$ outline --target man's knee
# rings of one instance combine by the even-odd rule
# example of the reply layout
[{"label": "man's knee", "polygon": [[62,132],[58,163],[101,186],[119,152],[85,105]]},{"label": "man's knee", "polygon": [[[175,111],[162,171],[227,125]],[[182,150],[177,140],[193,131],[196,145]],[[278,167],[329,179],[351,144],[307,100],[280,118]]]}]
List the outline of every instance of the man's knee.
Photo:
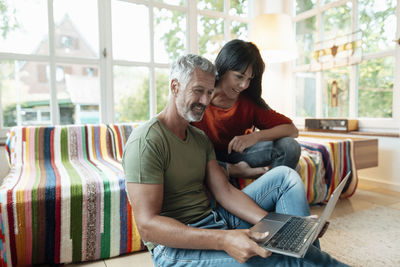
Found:
[{"label": "man's knee", "polygon": [[279,166],[273,169],[273,170],[277,172],[280,172],[281,175],[279,175],[281,182],[282,185],[293,186],[297,184],[301,184],[302,185],[303,183],[298,173],[293,169],[289,167],[285,166]]}]

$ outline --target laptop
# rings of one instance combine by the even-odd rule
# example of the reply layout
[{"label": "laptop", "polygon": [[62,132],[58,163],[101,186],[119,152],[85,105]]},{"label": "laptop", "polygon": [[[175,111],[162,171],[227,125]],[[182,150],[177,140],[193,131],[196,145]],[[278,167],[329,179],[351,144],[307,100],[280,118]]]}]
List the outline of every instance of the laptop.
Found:
[{"label": "laptop", "polygon": [[275,253],[301,258],[305,255],[309,247],[319,234],[332,213],[335,206],[349,178],[351,172],[348,172],[347,174],[331,195],[329,200],[321,216],[317,219],[270,212],[262,219],[250,229],[256,232],[269,232],[268,237],[261,243],[259,245],[268,250]]}]

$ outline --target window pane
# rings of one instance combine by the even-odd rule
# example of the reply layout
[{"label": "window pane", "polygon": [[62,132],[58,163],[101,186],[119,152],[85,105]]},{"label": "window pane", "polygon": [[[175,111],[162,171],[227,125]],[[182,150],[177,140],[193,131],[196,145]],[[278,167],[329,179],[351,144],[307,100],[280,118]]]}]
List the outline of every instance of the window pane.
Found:
[{"label": "window pane", "polygon": [[162,63],[166,63],[174,61],[177,57],[183,55],[186,50],[186,18],[185,13],[177,11],[171,11],[171,10],[155,8],[154,10],[155,24],[155,50],[154,50],[156,62]]},{"label": "window pane", "polygon": [[363,52],[375,52],[388,49],[394,49],[396,36],[396,27],[397,23],[396,14],[396,0],[380,1],[364,0],[360,0],[359,4],[360,28],[363,34]]},{"label": "window pane", "polygon": [[316,7],[316,0],[296,0],[296,14],[298,14],[308,10],[312,9]]},{"label": "window pane", "polygon": [[247,17],[248,15],[248,0],[230,0],[230,7],[229,14],[232,15],[237,15]]},{"label": "window pane", "polygon": [[3,115],[3,127],[9,127],[19,125],[43,125],[51,123],[50,117],[49,92],[49,84],[46,78],[46,70],[48,66],[46,62],[23,61],[0,61],[0,77],[1,99],[1,103]]},{"label": "window pane", "polygon": [[351,3],[348,3],[345,5],[329,9],[323,13],[323,40],[329,40],[333,38],[345,35],[351,33]]},{"label": "window pane", "polygon": [[359,65],[358,101],[358,117],[381,118],[391,118],[393,114],[392,112],[393,90],[394,76],[395,62],[394,57],[387,57],[366,61]]},{"label": "window pane", "polygon": [[312,55],[314,48],[314,44],[316,40],[316,18],[315,16],[296,23],[296,35],[297,51],[299,51],[299,55],[295,63],[298,65],[310,64]]},{"label": "window pane", "polygon": [[321,0],[321,5],[323,5],[328,4],[339,0]]},{"label": "window pane", "polygon": [[79,0],[54,0],[54,7],[55,39],[55,51],[58,56],[87,57],[85,58],[98,58],[99,54],[98,47],[99,47],[98,24],[98,13],[97,0],[87,0],[83,1]]},{"label": "window pane", "polygon": [[197,5],[198,9],[203,10],[212,10],[224,12],[224,0],[216,0],[212,1],[206,0],[198,0],[198,4]]},{"label": "window pane", "polygon": [[124,2],[116,0],[112,0],[112,32],[113,54],[114,59],[140,61],[148,62],[150,57],[149,26],[148,9],[146,6]]},{"label": "window pane", "polygon": [[296,73],[296,90],[295,88],[296,96],[296,116],[305,117],[315,117],[316,107],[316,81],[315,72],[306,72],[304,73]]},{"label": "window pane", "polygon": [[157,0],[155,1],[161,2],[172,5],[177,5],[182,6],[186,5],[186,0]]},{"label": "window pane", "polygon": [[86,124],[99,123],[100,121],[99,107],[100,99],[100,88],[98,67],[94,65],[66,64],[57,64],[56,69],[57,93],[60,116],[60,124]]},{"label": "window pane", "polygon": [[47,1],[15,0],[4,0],[0,6],[1,10],[5,10],[4,17],[2,12],[2,15],[0,19],[0,31],[2,34],[0,44],[0,52],[31,54],[48,54],[48,26],[47,5]]},{"label": "window pane", "polygon": [[167,69],[156,69],[156,80],[157,100],[157,113],[161,112],[165,107],[168,100],[169,92],[169,70]]},{"label": "window pane", "polygon": [[125,122],[144,121],[149,119],[149,72],[148,68],[142,67],[134,67],[114,66],[114,96],[115,122]]},{"label": "window pane", "polygon": [[336,68],[328,70],[323,71],[323,111],[324,117],[349,117],[349,79],[350,67],[346,67]]},{"label": "window pane", "polygon": [[232,20],[230,30],[231,28],[231,38],[234,39],[238,39],[247,40],[248,32],[248,24],[246,23],[241,22],[237,21],[233,21]]},{"label": "window pane", "polygon": [[224,39],[224,20],[221,18],[214,18],[202,16],[199,16],[198,25],[198,29],[199,51],[200,55],[205,57],[212,61],[215,59],[219,51],[222,47]]}]

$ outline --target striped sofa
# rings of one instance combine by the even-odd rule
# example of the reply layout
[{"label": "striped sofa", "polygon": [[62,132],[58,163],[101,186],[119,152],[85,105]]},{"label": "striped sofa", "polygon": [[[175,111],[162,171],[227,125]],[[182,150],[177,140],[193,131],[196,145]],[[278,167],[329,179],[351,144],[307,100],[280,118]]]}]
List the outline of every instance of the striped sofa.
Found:
[{"label": "striped sofa", "polygon": [[136,227],[131,207],[126,191],[126,186],[121,163],[123,147],[135,124],[123,125],[58,126],[40,127],[15,127],[10,130],[6,144],[10,165],[10,172],[4,179],[0,189],[0,266],[18,266],[48,263],[66,263],[102,259],[144,249]]},{"label": "striped sofa", "polygon": [[[6,147],[9,157],[11,169],[0,187],[0,266],[64,263],[102,259],[144,249],[136,227],[127,194],[121,163],[123,149],[128,137],[137,124],[105,125],[30,127],[15,127],[9,132]],[[352,177],[343,194],[346,198],[355,192],[357,185],[357,173],[353,159],[353,145],[351,140],[318,140],[298,139],[302,149],[300,160],[296,169],[303,180],[306,190],[309,203],[320,203],[325,201],[348,171],[352,170]],[[243,188],[253,180],[239,179],[239,187]]]},{"label": "striped sofa", "polygon": [[[350,197],[355,193],[358,183],[357,170],[354,161],[354,145],[352,139],[326,139],[299,137],[297,140],[301,147],[301,155],[296,170],[299,174],[305,186],[308,203],[313,204],[324,203],[328,201],[330,195],[350,170],[351,175],[347,184],[342,193],[341,197]],[[240,178],[237,182],[238,187],[242,189],[254,180]]]}]

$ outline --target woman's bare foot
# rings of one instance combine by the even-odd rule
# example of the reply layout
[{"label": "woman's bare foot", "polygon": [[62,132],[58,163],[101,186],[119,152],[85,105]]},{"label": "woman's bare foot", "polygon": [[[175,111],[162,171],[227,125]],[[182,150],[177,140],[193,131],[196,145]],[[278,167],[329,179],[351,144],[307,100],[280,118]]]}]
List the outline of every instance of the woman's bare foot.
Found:
[{"label": "woman's bare foot", "polygon": [[266,172],[267,170],[266,168],[260,167],[253,168],[244,161],[234,164],[227,164],[227,169],[230,177],[237,178],[249,178],[253,179],[257,178]]}]

